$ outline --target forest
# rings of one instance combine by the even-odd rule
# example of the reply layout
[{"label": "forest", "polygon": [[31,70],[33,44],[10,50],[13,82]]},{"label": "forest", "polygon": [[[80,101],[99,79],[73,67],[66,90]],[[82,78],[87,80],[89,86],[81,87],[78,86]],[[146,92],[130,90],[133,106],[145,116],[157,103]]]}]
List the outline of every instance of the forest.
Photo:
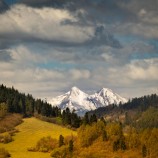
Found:
[{"label": "forest", "polygon": [[61,111],[62,110],[57,107],[53,107],[48,103],[47,102],[40,99],[34,99],[32,95],[28,94],[26,95],[22,93],[21,93],[13,87],[12,88],[8,88],[2,84],[0,87],[0,118],[3,118],[6,114],[11,113],[16,113],[20,114],[24,117],[30,117],[34,116],[44,120],[65,125],[69,125],[72,127],[76,128],[80,126],[81,119],[74,112],[70,112],[69,108],[65,109],[62,113]]},{"label": "forest", "polygon": [[[14,128],[17,125],[21,123],[23,118],[31,117],[35,117],[44,121],[58,124],[72,129],[77,131],[77,136],[72,135],[65,137],[60,134],[58,139],[49,136],[43,137],[37,142],[35,146],[28,147],[28,152],[39,152],[50,153],[50,156],[56,158],[126,158],[154,158],[158,157],[158,96],[154,94],[133,99],[124,104],[120,104],[119,106],[113,105],[86,113],[82,119],[73,112],[71,112],[68,108],[61,112],[60,108],[54,107],[40,99],[34,99],[31,94],[26,95],[13,88],[8,88],[2,84],[0,87],[0,133],[8,131],[16,132]],[[0,137],[1,143],[8,143],[12,141],[12,134],[11,133],[2,138]],[[0,149],[0,155],[5,158],[11,156],[8,151],[4,149]]]}]

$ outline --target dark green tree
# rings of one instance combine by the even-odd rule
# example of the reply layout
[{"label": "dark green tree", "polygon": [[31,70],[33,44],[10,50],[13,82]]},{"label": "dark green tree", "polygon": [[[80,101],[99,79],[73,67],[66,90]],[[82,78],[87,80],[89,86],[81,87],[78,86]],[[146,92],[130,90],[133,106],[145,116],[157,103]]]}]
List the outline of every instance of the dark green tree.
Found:
[{"label": "dark green tree", "polygon": [[64,138],[61,134],[59,137],[59,147],[63,146],[64,144]]},{"label": "dark green tree", "polygon": [[142,148],[142,157],[146,157],[147,155],[147,150],[146,145],[143,145]]},{"label": "dark green tree", "polygon": [[119,140],[117,140],[113,142],[113,151],[117,151],[119,148]]},{"label": "dark green tree", "polygon": [[103,130],[102,137],[103,141],[107,141],[108,139],[106,130]]},{"label": "dark green tree", "polygon": [[70,140],[69,143],[69,151],[72,152],[73,152],[74,145],[73,144],[73,140]]},{"label": "dark green tree", "polygon": [[106,122],[103,116],[102,118],[101,116],[100,121],[102,121],[106,126]]},{"label": "dark green tree", "polygon": [[83,119],[83,123],[86,125],[90,123],[89,119],[88,112],[86,112]]},{"label": "dark green tree", "polygon": [[75,128],[81,127],[80,126],[81,120],[79,116],[77,116],[77,114],[73,112],[71,114],[71,126]]},{"label": "dark green tree", "polygon": [[90,116],[90,122],[91,124],[95,122],[97,122],[97,116],[94,114]]}]

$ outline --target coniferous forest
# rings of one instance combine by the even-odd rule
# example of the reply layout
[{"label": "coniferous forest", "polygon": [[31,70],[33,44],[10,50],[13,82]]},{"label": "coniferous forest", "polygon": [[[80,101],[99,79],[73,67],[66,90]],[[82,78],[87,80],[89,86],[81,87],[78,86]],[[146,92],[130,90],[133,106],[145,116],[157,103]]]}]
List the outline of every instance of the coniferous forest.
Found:
[{"label": "coniferous forest", "polygon": [[[28,94],[26,95],[22,93],[18,92],[19,91],[13,88],[15,87],[9,88],[8,88],[2,84],[0,87],[0,105],[1,115],[0,117],[5,116],[5,114],[10,113],[17,113],[22,114],[23,117],[27,117],[36,116],[36,117],[50,121],[51,121],[51,119],[47,119],[50,118],[57,118],[57,117],[61,118],[61,122],[58,122],[65,125],[69,125],[76,128],[80,126],[80,117],[76,116],[78,115],[73,112],[70,112],[70,110],[68,108],[62,112],[60,111],[62,110],[57,107],[53,107],[45,101],[44,101],[40,99],[34,99],[32,95]],[[53,121],[55,122],[55,120],[52,120]]]},{"label": "coniferous forest", "polygon": [[[43,152],[50,153],[50,156],[56,158],[137,158],[154,158],[158,157],[158,135],[157,137],[158,129],[158,96],[155,94],[133,99],[124,104],[120,104],[119,106],[113,105],[104,108],[100,108],[94,111],[87,112],[82,119],[73,111],[72,113],[68,108],[62,111],[57,107],[53,107],[46,102],[39,99],[34,99],[31,94],[26,95],[13,88],[8,88],[2,84],[0,87],[0,125],[9,124],[8,122],[13,121],[7,126],[0,126],[0,132],[2,133],[8,131],[16,132],[14,127],[22,122],[22,118],[32,117],[36,117],[42,120],[68,127],[77,131],[77,136],[72,135],[65,137],[60,134],[58,139],[55,139],[49,136],[41,138],[36,144],[37,145],[27,148],[28,152]],[[12,142],[12,134],[9,134],[4,137],[0,136],[1,143],[8,143]],[[1,148],[0,152],[4,158],[11,156],[7,150]]]}]

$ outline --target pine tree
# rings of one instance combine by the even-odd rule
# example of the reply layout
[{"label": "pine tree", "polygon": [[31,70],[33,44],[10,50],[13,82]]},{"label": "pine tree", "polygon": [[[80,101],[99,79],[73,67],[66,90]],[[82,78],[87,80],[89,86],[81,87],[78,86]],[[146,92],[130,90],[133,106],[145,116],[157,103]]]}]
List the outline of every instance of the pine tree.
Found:
[{"label": "pine tree", "polygon": [[101,116],[100,121],[102,121],[106,126],[106,122],[103,116],[102,118]]},{"label": "pine tree", "polygon": [[107,141],[108,140],[107,133],[104,129],[102,135],[102,137],[103,141]]},{"label": "pine tree", "polygon": [[94,114],[90,116],[90,122],[91,124],[95,122],[97,122],[97,118],[95,114]]},{"label": "pine tree", "polygon": [[142,148],[142,157],[146,157],[147,155],[147,150],[146,145],[143,145]]},{"label": "pine tree", "polygon": [[117,140],[118,141],[114,141],[113,144],[113,151],[117,151],[119,148],[119,141]]},{"label": "pine tree", "polygon": [[69,143],[69,151],[72,152],[73,152],[73,146],[74,148],[73,141],[74,140],[70,140]]},{"label": "pine tree", "polygon": [[85,125],[89,124],[90,120],[89,122],[88,112],[86,112],[84,117],[83,122]]},{"label": "pine tree", "polygon": [[59,147],[63,146],[64,144],[64,138],[61,134],[59,137]]}]

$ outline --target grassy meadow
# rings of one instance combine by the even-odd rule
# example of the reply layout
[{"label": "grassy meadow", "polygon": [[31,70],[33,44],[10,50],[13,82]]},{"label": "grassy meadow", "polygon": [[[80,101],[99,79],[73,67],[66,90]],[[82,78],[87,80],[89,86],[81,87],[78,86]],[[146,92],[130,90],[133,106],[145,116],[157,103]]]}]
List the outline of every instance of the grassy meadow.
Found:
[{"label": "grassy meadow", "polygon": [[58,139],[60,134],[64,135],[62,136],[72,135],[76,135],[76,132],[66,128],[50,123],[39,120],[35,118],[28,118],[23,120],[24,122],[16,127],[19,131],[20,132],[16,133],[14,137],[13,136],[14,141],[7,144],[1,144],[0,142],[0,148],[3,147],[8,150],[11,155],[12,158],[50,158],[50,154],[49,153],[35,152],[28,152],[26,148],[35,146],[38,140],[43,137],[50,136]]}]

